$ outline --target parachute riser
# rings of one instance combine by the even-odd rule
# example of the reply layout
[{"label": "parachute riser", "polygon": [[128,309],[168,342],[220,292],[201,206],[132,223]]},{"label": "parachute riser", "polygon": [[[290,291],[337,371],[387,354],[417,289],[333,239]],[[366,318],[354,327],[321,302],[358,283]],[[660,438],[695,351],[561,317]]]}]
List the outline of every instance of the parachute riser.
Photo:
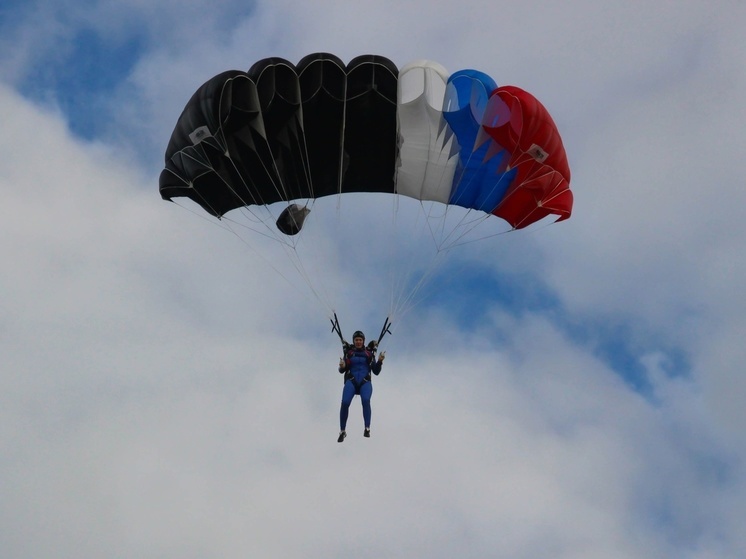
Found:
[{"label": "parachute riser", "polygon": [[336,332],[340,339],[342,345],[345,350],[350,345],[344,339],[338,319],[336,313],[333,314],[333,319],[329,318],[332,325],[331,333]]},{"label": "parachute riser", "polygon": [[376,345],[379,345],[386,333],[391,334],[390,328],[392,324],[389,320],[389,317],[386,317],[384,324],[382,328],[379,336],[377,340]]},{"label": "parachute riser", "polygon": [[[336,313],[333,313],[333,318],[330,318],[330,322],[332,326],[331,333],[336,332],[345,351],[350,345],[344,338],[342,332]],[[375,343],[374,352],[386,334],[392,334],[390,328],[392,324],[387,316],[384,323],[384,324]]]}]

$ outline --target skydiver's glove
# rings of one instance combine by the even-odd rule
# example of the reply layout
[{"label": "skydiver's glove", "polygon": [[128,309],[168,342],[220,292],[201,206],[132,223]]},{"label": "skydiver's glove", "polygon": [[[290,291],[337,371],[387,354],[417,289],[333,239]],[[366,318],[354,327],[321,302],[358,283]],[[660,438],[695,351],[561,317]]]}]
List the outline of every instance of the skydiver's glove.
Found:
[{"label": "skydiver's glove", "polygon": [[377,341],[373,340],[371,340],[366,348],[371,351],[376,351],[377,349],[378,344]]}]

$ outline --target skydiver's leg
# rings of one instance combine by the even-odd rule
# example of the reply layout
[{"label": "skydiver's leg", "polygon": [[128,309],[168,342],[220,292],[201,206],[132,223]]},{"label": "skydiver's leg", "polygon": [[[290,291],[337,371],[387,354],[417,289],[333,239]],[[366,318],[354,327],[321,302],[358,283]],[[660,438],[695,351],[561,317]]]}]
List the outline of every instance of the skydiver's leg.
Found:
[{"label": "skydiver's leg", "polygon": [[342,399],[340,411],[340,430],[345,431],[349,412],[349,408],[356,392],[355,388],[351,380],[347,380],[344,385],[342,395]]},{"label": "skydiver's leg", "polygon": [[360,395],[362,403],[363,415],[366,430],[370,428],[371,420],[371,408],[372,386],[372,382],[366,382],[361,386],[360,391]]}]

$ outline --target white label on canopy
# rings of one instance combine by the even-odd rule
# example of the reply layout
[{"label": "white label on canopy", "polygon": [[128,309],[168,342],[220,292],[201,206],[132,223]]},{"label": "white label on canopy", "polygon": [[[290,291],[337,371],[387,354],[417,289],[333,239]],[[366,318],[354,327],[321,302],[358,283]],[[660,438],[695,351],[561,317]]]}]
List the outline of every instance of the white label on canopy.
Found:
[{"label": "white label on canopy", "polygon": [[541,147],[535,144],[532,144],[528,151],[529,155],[530,155],[538,162],[542,163],[548,158],[549,154]]},{"label": "white label on canopy", "polygon": [[203,125],[194,130],[189,136],[190,140],[192,141],[193,145],[197,145],[206,138],[212,136],[209,129],[206,125]]}]

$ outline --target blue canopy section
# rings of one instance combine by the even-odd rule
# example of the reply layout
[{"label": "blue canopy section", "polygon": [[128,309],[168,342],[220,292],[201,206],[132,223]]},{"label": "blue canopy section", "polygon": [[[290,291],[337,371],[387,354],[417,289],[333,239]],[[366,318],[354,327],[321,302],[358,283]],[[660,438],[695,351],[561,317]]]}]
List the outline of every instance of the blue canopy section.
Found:
[{"label": "blue canopy section", "polygon": [[443,116],[455,135],[460,147],[458,164],[454,177],[453,189],[449,203],[490,213],[499,204],[515,174],[514,170],[505,172],[508,154],[502,149],[480,128],[488,103],[490,94],[497,88],[497,84],[490,76],[475,70],[462,70],[452,74],[448,81],[443,110]]}]

